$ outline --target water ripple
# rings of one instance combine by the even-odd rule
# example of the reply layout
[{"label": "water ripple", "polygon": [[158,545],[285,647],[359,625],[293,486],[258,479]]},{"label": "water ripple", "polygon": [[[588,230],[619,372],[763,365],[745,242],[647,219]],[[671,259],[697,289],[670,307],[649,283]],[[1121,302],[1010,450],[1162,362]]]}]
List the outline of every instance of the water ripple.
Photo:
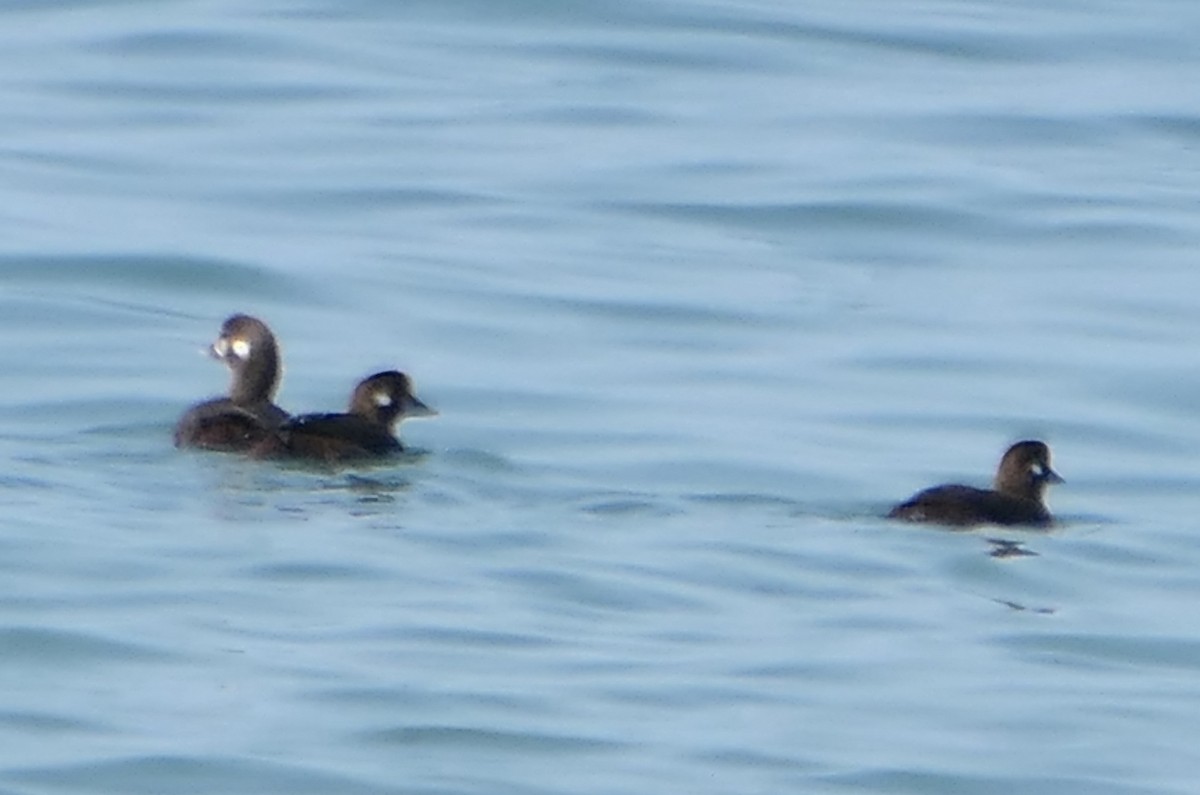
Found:
[{"label": "water ripple", "polygon": [[361,733],[360,737],[371,742],[400,746],[432,747],[470,751],[502,751],[526,754],[568,754],[613,752],[629,747],[627,743],[591,737],[559,735],[545,735],[532,732],[519,732],[508,730],[491,730],[468,727],[442,726],[406,726]]},{"label": "water ripple", "polygon": [[379,795],[396,792],[395,787],[370,784],[353,777],[324,771],[307,765],[291,765],[256,759],[235,757],[166,755],[162,756],[142,756],[41,768],[11,769],[5,773],[7,778],[41,787],[75,792],[163,794],[189,792],[252,793],[275,792],[326,794],[332,792],[354,795]]},{"label": "water ripple", "polygon": [[129,254],[123,255],[53,256],[0,256],[0,282],[14,288],[45,287],[69,285],[76,289],[100,288],[105,291],[122,292],[164,291],[174,293],[184,283],[192,290],[225,296],[232,290],[247,296],[298,296],[309,292],[298,279],[244,263],[174,255],[154,256]]},{"label": "water ripple", "polygon": [[35,627],[9,627],[0,628],[0,658],[12,663],[35,663],[39,665],[82,666],[100,662],[170,662],[175,656],[147,645],[114,641],[91,633]]}]

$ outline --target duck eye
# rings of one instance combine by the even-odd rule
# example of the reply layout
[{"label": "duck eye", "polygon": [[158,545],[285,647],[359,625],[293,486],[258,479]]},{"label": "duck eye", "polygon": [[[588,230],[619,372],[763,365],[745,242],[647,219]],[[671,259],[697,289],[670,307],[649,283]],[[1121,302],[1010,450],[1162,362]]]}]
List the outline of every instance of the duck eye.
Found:
[{"label": "duck eye", "polygon": [[382,391],[376,391],[372,397],[375,404],[380,407],[387,407],[393,404],[393,398],[388,392]]},{"label": "duck eye", "polygon": [[235,356],[242,359],[248,358],[252,347],[250,343],[243,339],[235,339],[229,347],[231,348]]}]

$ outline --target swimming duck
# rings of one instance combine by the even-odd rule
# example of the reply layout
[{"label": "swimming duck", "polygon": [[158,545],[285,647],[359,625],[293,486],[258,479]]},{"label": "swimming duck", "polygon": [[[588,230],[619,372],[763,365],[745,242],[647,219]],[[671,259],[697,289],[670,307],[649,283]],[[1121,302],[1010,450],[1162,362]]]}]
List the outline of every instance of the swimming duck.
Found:
[{"label": "swimming duck", "polygon": [[992,489],[983,489],[957,484],[940,485],[921,491],[905,502],[895,506],[887,517],[919,522],[927,522],[961,526],[986,524],[1046,526],[1053,520],[1044,502],[1045,491],[1050,484],[1064,481],[1051,467],[1049,447],[1041,441],[1027,440],[1012,445],[1001,459]]},{"label": "swimming duck", "polygon": [[374,374],[362,380],[353,390],[347,413],[321,413],[296,416],[283,423],[268,437],[255,446],[252,452],[255,456],[312,459],[332,462],[383,456],[404,450],[402,444],[395,436],[394,427],[401,419],[436,415],[436,412],[414,396],[410,377],[398,371],[390,370]]},{"label": "swimming duck", "polygon": [[223,323],[218,337],[210,347],[210,355],[226,364],[231,371],[232,379],[228,396],[210,399],[194,405],[183,414],[176,426],[174,440],[176,446],[228,451],[247,451],[268,437],[290,415],[272,402],[281,378],[281,357],[274,335],[263,321],[249,315],[234,314]]}]

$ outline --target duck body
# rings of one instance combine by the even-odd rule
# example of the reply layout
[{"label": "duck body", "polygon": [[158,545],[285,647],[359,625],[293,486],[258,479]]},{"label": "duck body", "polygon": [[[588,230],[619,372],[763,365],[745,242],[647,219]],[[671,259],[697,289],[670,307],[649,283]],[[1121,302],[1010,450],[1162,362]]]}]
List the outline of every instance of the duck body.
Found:
[{"label": "duck body", "polygon": [[1046,526],[1051,523],[1052,518],[1046,507],[1039,501],[1017,497],[995,491],[958,484],[946,484],[921,491],[907,501],[896,506],[889,512],[888,517],[917,522],[926,522],[956,526],[983,524]]},{"label": "duck body", "polygon": [[285,422],[260,442],[253,451],[260,457],[286,457],[333,461],[378,457],[402,451],[404,446],[388,430],[356,415],[345,413],[303,414]]},{"label": "duck body", "polygon": [[233,452],[249,450],[269,437],[273,431],[289,418],[287,413],[270,403],[250,405],[240,405],[227,398],[214,398],[193,406],[179,419],[174,434],[174,442],[177,447],[186,447]]}]

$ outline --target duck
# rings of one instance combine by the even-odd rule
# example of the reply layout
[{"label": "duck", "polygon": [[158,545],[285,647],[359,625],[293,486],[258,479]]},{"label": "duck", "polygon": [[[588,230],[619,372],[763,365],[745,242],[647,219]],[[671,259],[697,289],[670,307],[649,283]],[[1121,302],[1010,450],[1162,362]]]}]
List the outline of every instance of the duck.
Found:
[{"label": "duck", "polygon": [[1064,482],[1063,478],[1052,469],[1050,449],[1046,443],[1036,440],[1024,440],[1010,446],[999,463],[992,490],[957,484],[944,484],[920,491],[908,500],[897,505],[887,514],[888,518],[963,527],[982,524],[1048,526],[1054,521],[1044,501],[1047,486]]},{"label": "duck", "polygon": [[208,349],[210,356],[224,363],[231,371],[231,385],[227,396],[208,399],[189,408],[178,421],[174,433],[175,447],[237,452],[247,452],[270,436],[290,415],[273,402],[282,374],[281,354],[274,334],[263,320],[244,314],[234,314],[225,320],[216,339]]},{"label": "duck", "polygon": [[352,391],[347,413],[314,413],[295,416],[282,423],[267,437],[255,445],[250,454],[260,458],[287,458],[337,462],[384,457],[405,450],[393,429],[402,419],[433,416],[438,413],[414,396],[412,381],[406,374],[396,370],[388,370],[372,374],[360,381]]}]

